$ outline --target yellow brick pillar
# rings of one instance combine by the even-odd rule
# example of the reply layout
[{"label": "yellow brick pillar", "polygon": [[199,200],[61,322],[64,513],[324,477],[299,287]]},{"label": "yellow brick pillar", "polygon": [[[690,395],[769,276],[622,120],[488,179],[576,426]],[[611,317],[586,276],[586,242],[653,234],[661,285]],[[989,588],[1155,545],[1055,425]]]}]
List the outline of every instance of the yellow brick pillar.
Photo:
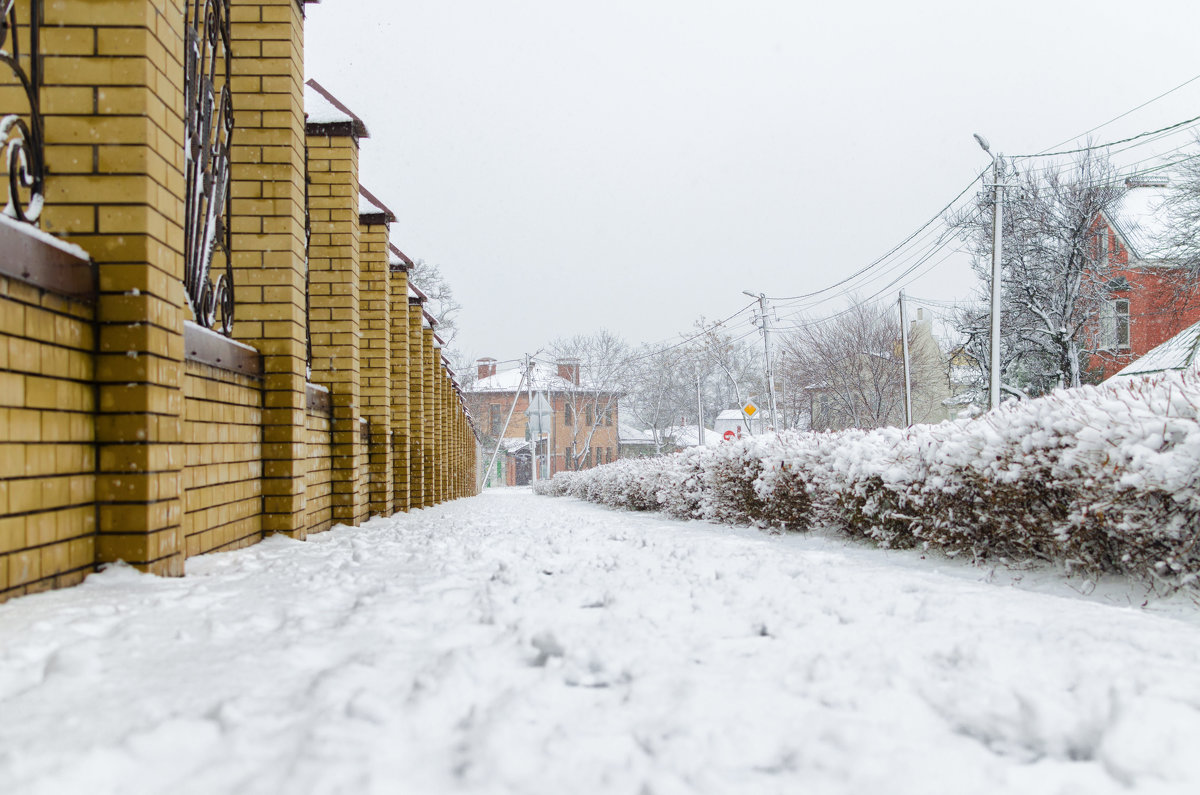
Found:
[{"label": "yellow brick pillar", "polygon": [[444,365],[442,355],[442,344],[435,331],[433,346],[434,346],[432,391],[435,409],[433,428],[433,503],[438,504],[445,500],[444,492],[445,460],[444,429],[445,408],[444,397]]},{"label": "yellow brick pillar", "polygon": [[423,328],[422,333],[424,340],[423,348],[424,358],[422,393],[426,408],[425,422],[423,427],[424,445],[422,461],[423,481],[423,503],[426,507],[437,503],[436,469],[436,432],[438,419],[440,414],[436,392],[436,379],[438,374],[440,354],[435,346],[434,331],[430,328]]},{"label": "yellow brick pillar", "polygon": [[470,496],[472,492],[472,483],[474,475],[474,471],[472,467],[471,452],[469,441],[471,437],[470,430],[465,414],[465,399],[460,391],[459,396],[459,418],[461,467],[460,476],[461,480],[460,487],[460,493],[462,497]]},{"label": "yellow brick pillar", "polygon": [[98,454],[95,485],[97,525],[96,558],[100,563],[122,559],[147,571],[182,575],[184,555],[181,520],[183,334],[184,102],[184,2],[167,0],[124,0],[103,5],[67,0],[46,0],[43,7],[43,111],[47,172],[43,229],[81,245],[94,260],[98,274],[95,438]]},{"label": "yellow brick pillar", "polygon": [[392,294],[393,282],[389,266],[388,224],[395,221],[394,215],[367,191],[363,190],[365,202],[360,205],[361,244],[360,249],[360,319],[362,332],[361,379],[360,395],[363,416],[368,420],[370,429],[367,463],[369,510],[372,515],[388,516],[394,512],[395,496],[392,443],[393,428],[392,365]]},{"label": "yellow brick pillar", "polygon": [[309,254],[310,330],[313,351],[312,380],[330,390],[332,409],[332,498],[334,522],[356,526],[366,518],[368,507],[365,485],[365,446],[361,443],[360,374],[360,234],[358,204],[358,141],[367,132],[358,120],[346,122],[310,123],[306,125],[309,174],[309,210],[311,234]]},{"label": "yellow brick pillar", "polygon": [[412,507],[410,491],[411,476],[410,469],[411,427],[409,371],[409,315],[407,263],[394,254],[390,262],[391,290],[391,372],[393,469],[395,505],[395,511],[407,511]]},{"label": "yellow brick pillar", "polygon": [[447,430],[447,454],[450,464],[447,485],[447,499],[454,499],[458,497],[456,488],[457,484],[458,463],[456,437],[457,426],[455,409],[456,405],[456,398],[455,385],[452,378],[447,378],[447,418],[446,422]]},{"label": "yellow brick pillar", "polygon": [[447,501],[455,498],[454,487],[457,463],[455,455],[454,436],[454,385],[448,366],[445,371],[444,392],[445,417],[443,422],[445,438],[445,456],[447,462],[445,484],[445,493]]},{"label": "yellow brick pillar", "polygon": [[463,429],[461,411],[461,393],[455,384],[453,407],[454,407],[454,450],[456,467],[455,472],[455,484],[454,497],[459,498],[465,496],[464,484],[465,464],[465,457]]},{"label": "yellow brick pillar", "polygon": [[447,369],[446,360],[440,356],[439,379],[439,402],[441,414],[439,421],[439,460],[438,464],[439,478],[440,501],[450,500],[449,489],[451,466],[449,447],[449,378]]},{"label": "yellow brick pillar", "polygon": [[422,301],[415,297],[409,299],[409,389],[410,411],[410,505],[415,508],[428,507],[425,492],[425,472],[424,468],[426,411],[424,385],[426,364]]},{"label": "yellow brick pillar", "polygon": [[232,150],[232,259],[236,299],[234,337],[255,346],[263,356],[263,530],[303,538],[306,530],[305,478],[308,466],[305,432],[306,400],[306,329],[305,126],[303,100],[303,7],[294,0],[231,0],[232,83],[236,122]]}]

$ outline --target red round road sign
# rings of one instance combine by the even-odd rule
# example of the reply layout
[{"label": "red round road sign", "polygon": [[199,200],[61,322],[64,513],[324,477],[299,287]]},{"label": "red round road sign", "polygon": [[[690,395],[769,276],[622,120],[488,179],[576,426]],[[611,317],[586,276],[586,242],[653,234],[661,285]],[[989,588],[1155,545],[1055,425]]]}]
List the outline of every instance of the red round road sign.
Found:
[{"label": "red round road sign", "polygon": [[726,430],[723,435],[723,439],[727,441],[734,439],[736,435],[733,430]]}]

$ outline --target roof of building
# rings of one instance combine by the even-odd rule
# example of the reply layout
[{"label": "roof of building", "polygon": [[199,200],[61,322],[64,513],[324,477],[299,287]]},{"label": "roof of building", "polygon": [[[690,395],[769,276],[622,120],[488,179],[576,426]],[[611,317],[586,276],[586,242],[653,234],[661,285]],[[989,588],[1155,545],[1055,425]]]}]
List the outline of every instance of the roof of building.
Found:
[{"label": "roof of building", "polygon": [[641,430],[629,425],[619,424],[618,429],[618,443],[624,445],[641,445],[645,444],[650,445],[654,444],[654,439],[653,434],[649,431]]},{"label": "roof of building", "polygon": [[[556,365],[535,362],[532,377],[532,388],[536,391],[567,392],[592,389],[585,376],[581,374],[581,383],[577,385],[559,376]],[[513,392],[528,388],[528,384],[521,385],[523,370],[519,368],[503,371],[476,381],[468,390],[476,392]]]},{"label": "roof of building", "polygon": [[361,222],[370,223],[393,223],[396,219],[394,213],[379,199],[360,183],[359,190],[359,211]]},{"label": "roof of building", "polygon": [[405,269],[413,267],[413,261],[397,247],[393,244],[389,242],[389,265],[395,269]]},{"label": "roof of building", "polygon": [[1128,188],[1107,215],[1111,224],[1129,248],[1133,258],[1144,259],[1162,257],[1167,246],[1168,220],[1163,205],[1173,189],[1169,185],[1159,184],[1140,186],[1135,184]]},{"label": "roof of building", "polygon": [[353,135],[358,138],[368,138],[369,134],[365,123],[347,107],[314,79],[309,79],[305,84],[304,98],[306,121],[306,126],[312,128],[311,132],[328,132]]},{"label": "roof of building", "polygon": [[1110,379],[1144,376],[1163,372],[1196,369],[1200,370],[1200,322],[1197,322],[1151,350],[1116,373]]},{"label": "roof of building", "polygon": [[[699,436],[696,425],[683,425],[669,428],[663,434],[669,436],[677,447],[697,447]],[[704,446],[718,446],[723,440],[722,434],[707,428],[703,428]]]}]

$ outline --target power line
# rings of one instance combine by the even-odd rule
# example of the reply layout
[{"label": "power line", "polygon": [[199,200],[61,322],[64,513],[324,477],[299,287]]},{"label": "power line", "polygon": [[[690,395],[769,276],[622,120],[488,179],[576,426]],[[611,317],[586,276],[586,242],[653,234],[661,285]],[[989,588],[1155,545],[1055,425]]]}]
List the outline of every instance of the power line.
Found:
[{"label": "power line", "polygon": [[1200,75],[1197,75],[1169,90],[1086,131],[1053,145],[1038,153],[1038,156],[1045,155],[1047,151],[1083,137],[1099,130],[1175,92],[1200,79]]},{"label": "power line", "polygon": [[1136,135],[1110,142],[1067,150],[1042,153],[1007,156],[1012,160],[1053,157],[1099,150],[1126,143],[1178,129],[1200,121],[1200,115],[1166,127],[1141,133]]},{"label": "power line", "polygon": [[854,273],[838,282],[813,292],[794,296],[767,296],[772,301],[786,301],[801,300],[824,294],[850,282],[879,265],[906,245],[930,226],[942,218],[946,212],[952,208],[955,203],[970,191],[986,172],[986,170],[981,172],[949,203],[925,223],[886,253]]}]

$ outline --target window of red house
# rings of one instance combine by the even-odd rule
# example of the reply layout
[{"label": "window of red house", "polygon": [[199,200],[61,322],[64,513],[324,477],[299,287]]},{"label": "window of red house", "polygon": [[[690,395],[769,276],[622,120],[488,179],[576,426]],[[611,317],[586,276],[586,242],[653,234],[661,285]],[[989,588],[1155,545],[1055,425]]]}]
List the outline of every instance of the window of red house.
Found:
[{"label": "window of red house", "polygon": [[1128,299],[1114,299],[1109,301],[1102,307],[1101,318],[1101,345],[1103,349],[1110,350],[1128,349],[1130,345],[1130,312]]}]

